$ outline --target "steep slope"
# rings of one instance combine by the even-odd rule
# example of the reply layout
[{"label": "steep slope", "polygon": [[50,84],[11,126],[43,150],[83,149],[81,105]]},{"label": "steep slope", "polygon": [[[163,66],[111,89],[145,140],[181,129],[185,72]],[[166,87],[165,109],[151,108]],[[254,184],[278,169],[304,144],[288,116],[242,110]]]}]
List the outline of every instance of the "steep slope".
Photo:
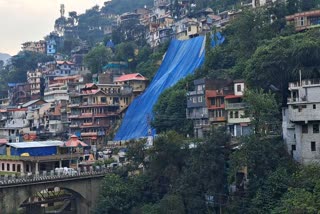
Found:
[{"label": "steep slope", "polygon": [[181,79],[194,72],[194,70],[200,66],[203,62],[205,53],[204,48],[205,44],[205,40],[203,36],[184,41],[176,40],[171,41],[171,42],[164,59],[158,71],[153,80],[145,92],[134,100],[129,107],[120,127],[114,139],[115,140],[124,140],[135,139],[147,136],[148,130],[149,128],[148,121],[152,116],[152,109],[158,98],[163,91],[177,83]]}]

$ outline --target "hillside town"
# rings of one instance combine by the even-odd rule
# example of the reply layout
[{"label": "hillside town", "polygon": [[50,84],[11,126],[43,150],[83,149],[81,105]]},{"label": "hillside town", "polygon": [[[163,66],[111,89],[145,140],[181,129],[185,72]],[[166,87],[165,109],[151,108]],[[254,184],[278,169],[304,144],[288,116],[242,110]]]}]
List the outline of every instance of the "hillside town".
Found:
[{"label": "hillside town", "polygon": [[[26,81],[11,81],[0,87],[0,174],[0,192],[13,187],[30,183],[36,189],[40,182],[53,183],[57,186],[46,186],[35,195],[27,195],[28,189],[20,188],[23,199],[17,198],[26,213],[52,213],[46,209],[59,207],[60,212],[81,213],[109,213],[132,213],[148,213],[149,209],[161,214],[164,208],[176,213],[228,213],[269,213],[271,208],[277,213],[288,213],[305,208],[291,206],[286,198],[294,197],[293,186],[311,171],[320,163],[320,142],[318,138],[320,131],[319,97],[320,85],[318,65],[317,39],[320,23],[320,5],[306,11],[298,9],[291,13],[287,8],[285,15],[273,8],[277,6],[290,7],[289,2],[280,0],[262,0],[242,1],[223,11],[208,7],[199,9],[194,1],[154,0],[152,7],[145,6],[122,14],[107,9],[111,1],[105,2],[103,7],[96,6],[81,14],[71,11],[66,15],[65,4],[60,5],[60,15],[54,23],[54,30],[39,41],[27,41],[22,44],[20,54],[31,53],[48,58],[39,62],[31,69],[25,70]],[[120,193],[128,197],[124,205],[119,200],[115,206],[109,200],[96,202],[98,193],[92,192],[82,198],[72,192],[82,185],[91,190],[96,181],[101,186],[100,179],[103,184],[103,197],[107,198]],[[0,201],[0,210],[11,211],[18,205],[4,197]],[[139,67],[137,62],[145,62],[151,58],[153,64]],[[10,61],[0,67],[16,70]],[[114,189],[113,182],[126,186],[120,190]],[[319,183],[309,185],[314,194]],[[260,185],[274,190],[269,192],[259,189]],[[264,196],[274,198],[262,205]],[[131,138],[133,132],[139,133],[135,140]],[[144,47],[148,47],[151,51],[144,55]],[[190,193],[194,204],[188,203]],[[277,186],[278,179],[285,187]],[[53,182],[61,179],[61,186]],[[241,198],[250,198],[250,202],[245,202]],[[196,200],[204,207],[194,205]],[[97,53],[100,46],[104,52]]]}]

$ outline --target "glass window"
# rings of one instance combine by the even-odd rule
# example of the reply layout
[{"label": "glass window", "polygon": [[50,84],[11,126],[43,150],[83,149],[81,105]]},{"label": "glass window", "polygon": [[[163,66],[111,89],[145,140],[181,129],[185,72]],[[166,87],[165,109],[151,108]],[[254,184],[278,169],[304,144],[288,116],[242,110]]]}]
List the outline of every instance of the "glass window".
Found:
[{"label": "glass window", "polygon": [[214,98],[209,101],[211,101],[211,105],[215,105],[215,99]]},{"label": "glass window", "polygon": [[302,133],[308,133],[308,125],[302,125]]},{"label": "glass window", "polygon": [[200,95],[198,98],[198,102],[202,102],[202,97]]},{"label": "glass window", "polygon": [[235,118],[239,118],[239,112],[237,110],[235,113]]},{"label": "glass window", "polygon": [[101,103],[106,103],[106,97],[101,97]]},{"label": "glass window", "polygon": [[291,145],[291,150],[294,151],[296,150],[296,145]]},{"label": "glass window", "polygon": [[313,124],[313,133],[319,133],[319,124]]},{"label": "glass window", "polygon": [[231,110],[230,114],[230,118],[233,118],[233,112]]},{"label": "glass window", "polygon": [[237,92],[241,92],[241,85],[239,83],[237,86]]},{"label": "glass window", "polygon": [[313,104],[313,109],[316,109],[316,104]]},{"label": "glass window", "polygon": [[311,151],[316,151],[316,142],[311,142]]}]

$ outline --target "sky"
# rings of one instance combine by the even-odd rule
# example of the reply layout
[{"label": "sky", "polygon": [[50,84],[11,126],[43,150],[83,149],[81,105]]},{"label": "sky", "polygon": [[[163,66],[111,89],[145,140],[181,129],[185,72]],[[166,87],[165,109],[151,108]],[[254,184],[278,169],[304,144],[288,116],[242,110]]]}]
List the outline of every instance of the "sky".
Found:
[{"label": "sky", "polygon": [[78,13],[82,13],[86,10],[96,5],[102,6],[106,0],[0,0],[0,52],[15,55],[21,50],[21,44],[27,41],[37,41],[42,39],[54,29],[54,22],[60,15],[60,4],[65,4],[65,15],[68,15],[68,12],[73,11],[77,11]]}]

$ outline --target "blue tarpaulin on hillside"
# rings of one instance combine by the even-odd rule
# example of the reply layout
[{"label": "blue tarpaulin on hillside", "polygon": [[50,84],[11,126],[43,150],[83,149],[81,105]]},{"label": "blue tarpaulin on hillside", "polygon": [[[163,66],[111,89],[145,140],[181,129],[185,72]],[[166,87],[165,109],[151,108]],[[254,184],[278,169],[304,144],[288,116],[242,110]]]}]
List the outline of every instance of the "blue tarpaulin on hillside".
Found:
[{"label": "blue tarpaulin on hillside", "polygon": [[200,36],[192,39],[183,41],[177,40],[172,40],[162,63],[151,83],[144,93],[135,99],[130,105],[127,111],[120,127],[114,139],[115,140],[125,140],[136,139],[147,136],[149,127],[148,122],[152,116],[152,110],[160,95],[164,90],[176,84],[181,79],[194,72],[194,70],[200,66],[204,62],[205,50],[205,44],[204,37]]}]

